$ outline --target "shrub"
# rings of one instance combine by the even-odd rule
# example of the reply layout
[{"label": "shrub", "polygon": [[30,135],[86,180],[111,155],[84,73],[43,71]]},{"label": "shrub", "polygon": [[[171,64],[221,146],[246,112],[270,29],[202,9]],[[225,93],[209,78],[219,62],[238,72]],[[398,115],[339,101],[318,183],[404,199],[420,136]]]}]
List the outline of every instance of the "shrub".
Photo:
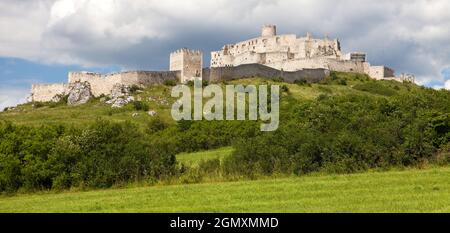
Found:
[{"label": "shrub", "polygon": [[177,84],[176,80],[165,80],[163,84],[167,86],[176,86]]},{"label": "shrub", "polygon": [[303,79],[301,80],[296,80],[295,79],[294,84],[296,84],[300,86],[310,86],[312,85],[305,80]]},{"label": "shrub", "polygon": [[140,101],[134,101],[133,104],[135,110],[140,111],[149,111],[149,109],[150,109],[148,104],[144,102]]},{"label": "shrub", "polygon": [[32,106],[35,108],[40,108],[45,106],[44,103],[40,102],[33,102]]},{"label": "shrub", "polygon": [[130,91],[131,93],[135,93],[139,90],[142,90],[142,88],[137,85],[133,85],[130,87]]},{"label": "shrub", "polygon": [[218,175],[220,171],[220,160],[218,159],[211,159],[207,160],[204,160],[199,163],[199,171],[204,175],[210,175],[208,176],[214,175]]},{"label": "shrub", "polygon": [[202,86],[208,86],[209,84],[208,80],[206,80],[202,79]]},{"label": "shrub", "polygon": [[147,133],[152,134],[163,130],[167,128],[168,128],[168,124],[162,120],[159,116],[155,116],[157,117],[151,119],[147,124]]},{"label": "shrub", "polygon": [[354,89],[380,95],[389,96],[395,95],[397,92],[393,89],[389,87],[383,85],[378,82],[368,82],[366,83],[358,84],[352,87]]},{"label": "shrub", "polygon": [[284,79],[281,77],[275,77],[277,78],[273,78],[272,81],[277,82],[284,82]]}]

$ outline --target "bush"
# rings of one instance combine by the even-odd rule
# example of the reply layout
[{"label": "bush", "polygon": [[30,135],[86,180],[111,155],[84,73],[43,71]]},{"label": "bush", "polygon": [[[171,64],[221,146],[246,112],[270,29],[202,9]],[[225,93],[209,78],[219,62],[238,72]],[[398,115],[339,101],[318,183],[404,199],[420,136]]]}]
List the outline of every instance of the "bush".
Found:
[{"label": "bush", "polygon": [[396,90],[389,87],[383,85],[378,82],[366,82],[368,83],[358,84],[352,87],[354,89],[371,93],[380,95],[389,96],[395,95],[397,93]]},{"label": "bush", "polygon": [[165,122],[158,116],[156,116],[156,117],[150,120],[147,124],[147,129],[146,127],[147,133],[152,134],[157,132],[162,131],[167,128],[168,128],[169,125]]},{"label": "bush", "polygon": [[167,86],[176,86],[177,84],[176,80],[164,80],[164,83],[163,84]]},{"label": "bush", "polygon": [[149,111],[150,108],[148,104],[144,102],[140,101],[134,101],[133,104],[135,110],[140,111],[147,111],[145,112]]},{"label": "bush", "polygon": [[281,92],[283,92],[288,93],[289,91],[289,89],[287,85],[282,85],[281,88]]},{"label": "bush", "polygon": [[295,79],[294,84],[296,84],[300,86],[310,86],[312,85],[305,80],[303,79],[301,80],[296,80]]},{"label": "bush", "polygon": [[45,106],[44,103],[40,102],[33,102],[32,106],[35,108],[40,108]]},{"label": "bush", "polygon": [[130,88],[130,92],[132,93],[136,93],[138,91],[143,89],[137,85],[132,85]]},{"label": "bush", "polygon": [[120,123],[114,123],[100,120],[82,129],[72,128],[66,128],[59,126],[53,126],[31,127],[17,126],[4,122],[0,122],[0,192],[12,192],[22,188],[26,190],[36,190],[63,189],[73,187],[82,187],[103,188],[118,184],[141,180],[156,179],[161,179],[175,174],[175,154],[176,148],[171,140],[157,138],[149,139],[134,125],[128,122]]}]

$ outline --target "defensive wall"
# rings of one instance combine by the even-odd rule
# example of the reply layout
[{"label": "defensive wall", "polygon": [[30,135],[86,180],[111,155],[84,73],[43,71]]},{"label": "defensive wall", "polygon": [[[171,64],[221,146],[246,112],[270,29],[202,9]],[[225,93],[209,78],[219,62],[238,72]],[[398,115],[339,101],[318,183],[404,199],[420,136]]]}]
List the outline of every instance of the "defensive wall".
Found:
[{"label": "defensive wall", "polygon": [[117,83],[130,86],[134,85],[143,86],[162,84],[167,80],[173,80],[177,83],[180,79],[180,71],[127,71],[123,72],[108,74],[103,74],[88,72],[69,72],[68,77],[68,84],[33,84],[32,87],[30,99],[32,101],[43,102],[52,101],[56,95],[66,95],[69,90],[70,84],[77,82],[88,82],[91,87],[91,94],[96,97],[103,95],[110,95],[113,87]]},{"label": "defensive wall", "polygon": [[219,67],[203,68],[203,80],[206,80],[210,82],[217,82],[231,80],[254,77],[257,77],[273,79],[277,79],[281,78],[286,82],[292,83],[298,80],[304,80],[307,82],[318,82],[325,78],[329,75],[330,71],[325,69],[306,69],[295,71],[284,71],[275,69],[264,65],[258,64],[244,64],[239,66],[227,67]]}]

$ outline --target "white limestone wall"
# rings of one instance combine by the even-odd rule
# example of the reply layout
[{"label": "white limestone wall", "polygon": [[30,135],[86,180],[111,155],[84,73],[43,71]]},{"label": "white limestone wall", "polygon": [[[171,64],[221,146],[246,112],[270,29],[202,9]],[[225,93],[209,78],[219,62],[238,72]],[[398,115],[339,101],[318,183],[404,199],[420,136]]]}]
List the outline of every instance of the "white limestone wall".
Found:
[{"label": "white limestone wall", "polygon": [[339,60],[342,55],[340,49],[340,45],[338,39],[314,39],[308,33],[307,37],[303,37],[297,38],[297,36],[292,34],[283,35],[267,36],[255,38],[233,44],[225,45],[221,50],[212,52],[210,66],[214,67],[237,66],[243,64],[249,64],[249,61],[255,60],[255,54],[259,54],[260,58],[264,53],[267,59],[260,59],[259,64],[264,64],[264,60],[268,63],[272,63],[289,59],[293,59],[314,58],[318,57],[331,58]]},{"label": "white limestone wall", "polygon": [[202,75],[203,61],[202,52],[200,51],[183,48],[176,51],[170,54],[170,71],[181,71],[181,75],[180,80],[183,84],[187,81],[192,80],[196,77],[200,77],[200,79]]},{"label": "white limestone wall", "polygon": [[384,78],[384,66],[370,66],[369,69],[368,75],[373,78],[379,80]]},{"label": "white limestone wall", "polygon": [[96,97],[103,95],[109,95],[113,87],[116,83],[122,83],[122,73],[117,73],[105,75],[95,73],[81,72],[69,72],[69,83],[80,82],[89,82],[91,86],[91,90],[92,94]]},{"label": "white limestone wall", "polygon": [[53,101],[55,96],[59,95],[63,96],[68,91],[69,85],[67,84],[34,84],[32,85],[31,96],[31,101],[36,102],[46,102]]}]

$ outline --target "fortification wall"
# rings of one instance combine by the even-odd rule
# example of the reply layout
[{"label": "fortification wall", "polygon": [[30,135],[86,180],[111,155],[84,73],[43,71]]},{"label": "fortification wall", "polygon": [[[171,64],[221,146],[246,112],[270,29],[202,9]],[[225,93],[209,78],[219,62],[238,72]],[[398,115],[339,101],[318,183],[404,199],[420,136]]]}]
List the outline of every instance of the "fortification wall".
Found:
[{"label": "fortification wall", "polygon": [[340,60],[325,58],[313,58],[309,59],[296,59],[283,61],[279,61],[266,64],[266,65],[271,67],[275,69],[281,69],[285,71],[295,71],[305,69],[328,69],[332,71],[351,72],[364,73],[365,71],[364,63],[362,62],[346,60]]},{"label": "fortification wall", "polygon": [[333,71],[348,72],[364,73],[365,70],[363,62],[347,60],[341,60],[327,59],[327,61],[326,62],[328,67],[327,68]]},{"label": "fortification wall", "polygon": [[127,71],[123,72],[110,74],[105,75],[96,73],[82,72],[69,72],[69,83],[80,82],[89,82],[91,86],[91,91],[93,95],[97,97],[102,95],[110,95],[114,85],[118,83],[131,86],[133,85],[144,86],[158,84],[163,84],[165,80],[172,80],[176,81],[180,80],[181,71]]},{"label": "fortification wall", "polygon": [[198,50],[193,50],[185,48],[182,48],[170,54],[170,71],[181,71],[180,76],[180,83],[184,83],[187,81],[192,80],[196,77],[200,77],[201,79],[203,62],[202,52]]},{"label": "fortification wall", "polygon": [[116,83],[122,83],[122,73],[117,73],[105,75],[95,73],[83,72],[69,72],[69,83],[80,82],[89,82],[91,86],[91,90],[92,94],[96,97],[103,95],[109,95],[113,87]]},{"label": "fortification wall", "polygon": [[369,66],[368,71],[368,75],[373,78],[378,80],[381,79],[391,78],[395,77],[394,72],[395,71],[385,66]]},{"label": "fortification wall", "polygon": [[38,102],[46,102],[53,101],[55,96],[60,95],[66,95],[64,94],[68,91],[69,85],[67,84],[34,84],[32,85],[31,96],[31,101]]},{"label": "fortification wall", "polygon": [[284,81],[292,83],[297,80],[304,80],[308,82],[317,82],[323,79],[329,75],[329,71],[325,69],[308,69],[291,72],[282,71],[264,65],[258,64],[245,64],[240,66],[230,67],[219,67],[207,68],[203,69],[203,79],[212,82],[216,82],[220,81],[229,80],[239,79],[253,77],[261,77],[265,78],[274,79],[282,78]]},{"label": "fortification wall", "polygon": [[172,80],[178,82],[180,82],[179,81],[181,77],[181,71],[131,71],[133,72],[128,72],[122,73],[122,77],[121,82],[122,84],[132,86],[132,85],[145,86],[153,85],[158,84],[164,84],[165,79],[166,80]]}]

